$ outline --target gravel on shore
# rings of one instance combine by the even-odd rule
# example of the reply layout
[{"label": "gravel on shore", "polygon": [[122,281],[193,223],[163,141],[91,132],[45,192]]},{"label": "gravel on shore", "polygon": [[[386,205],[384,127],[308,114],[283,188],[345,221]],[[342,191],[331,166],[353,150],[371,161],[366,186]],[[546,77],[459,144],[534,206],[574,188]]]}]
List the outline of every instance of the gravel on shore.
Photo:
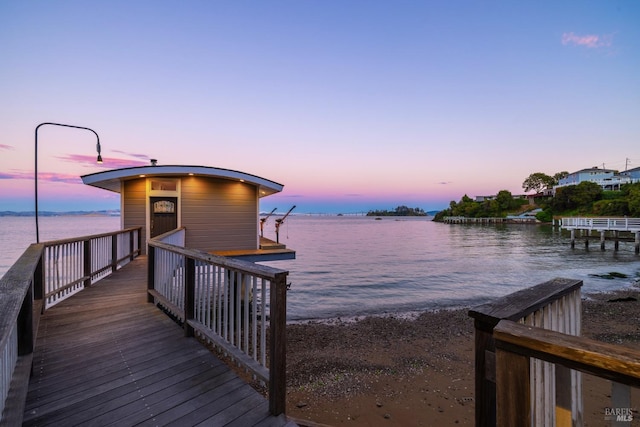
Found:
[{"label": "gravel on shore", "polygon": [[[467,314],[467,308],[449,311],[425,312],[414,318],[392,317],[367,317],[354,321],[312,322],[287,325],[287,385],[288,389],[287,414],[303,425],[396,426],[474,425],[474,376],[473,321]],[[634,287],[614,293],[590,295],[583,299],[583,336],[640,350],[640,288]],[[585,420],[587,425],[602,425],[610,384],[597,379],[585,379]],[[635,409],[640,409],[640,398],[634,390]]]}]

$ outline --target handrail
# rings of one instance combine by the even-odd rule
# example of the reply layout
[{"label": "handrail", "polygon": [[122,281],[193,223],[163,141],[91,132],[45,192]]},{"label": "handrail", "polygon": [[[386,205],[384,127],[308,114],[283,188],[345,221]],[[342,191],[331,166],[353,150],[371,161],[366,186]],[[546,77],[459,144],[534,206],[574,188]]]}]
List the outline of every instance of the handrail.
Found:
[{"label": "handrail", "polygon": [[43,310],[102,278],[140,254],[141,227],[107,233],[53,241],[30,245],[0,280],[0,426],[21,424],[39,318]]},{"label": "handrail", "polygon": [[616,218],[596,217],[563,217],[561,220],[561,228],[570,230],[574,229],[595,230],[599,231],[603,230],[636,232],[640,231],[640,218],[634,218],[620,217]]},{"label": "handrail", "polygon": [[590,374],[633,387],[640,387],[640,351],[593,340],[520,324],[502,319],[494,329],[494,335],[496,348],[497,418],[497,426],[531,425],[531,404],[529,383],[530,379],[530,360],[534,358]]},{"label": "handrail", "polygon": [[39,287],[38,283],[42,281],[42,255],[44,248],[44,244],[31,244],[0,280],[0,419],[0,425],[21,425],[26,392],[30,371],[37,326],[41,304],[34,303],[34,297],[41,300],[41,295],[37,295]]},{"label": "handrail", "polygon": [[185,237],[186,227],[180,227],[173,230],[166,232],[151,239],[152,241],[166,243],[182,247],[184,247],[185,243]]},{"label": "handrail", "polygon": [[103,237],[111,236],[115,234],[121,234],[139,230],[141,231],[141,227],[131,227],[115,231],[82,236],[76,237],[53,240],[51,240],[41,243],[46,246],[51,246],[81,241],[100,238]]},{"label": "handrail", "polygon": [[44,243],[43,266],[44,271],[43,292],[46,308],[50,307],[88,286],[107,276],[139,255],[141,251],[141,227],[132,227],[125,229],[111,232],[73,238],[50,241]]},{"label": "handrail", "polygon": [[[580,289],[583,283],[579,280],[557,278],[533,287],[524,289],[502,297],[493,302],[476,307],[469,311],[469,316],[475,319],[475,370],[476,426],[494,426],[496,422],[496,390],[495,377],[496,373],[494,328],[502,319],[553,329],[559,328],[563,332],[579,335],[580,331],[581,310],[580,305]],[[553,376],[552,371],[538,364],[535,368],[541,378]],[[571,381],[578,393],[580,378],[570,373]],[[542,402],[537,416],[544,417]],[[573,408],[575,412],[581,412],[581,407],[577,406]],[[534,383],[532,387],[538,387]]]},{"label": "handrail", "polygon": [[190,249],[152,239],[149,243],[148,254],[148,286],[149,302],[159,304],[182,322],[186,336],[197,336],[228,354],[261,380],[268,383],[269,407],[271,415],[279,415],[285,412],[286,388],[286,287],[287,271],[246,261],[214,255],[195,249]]}]

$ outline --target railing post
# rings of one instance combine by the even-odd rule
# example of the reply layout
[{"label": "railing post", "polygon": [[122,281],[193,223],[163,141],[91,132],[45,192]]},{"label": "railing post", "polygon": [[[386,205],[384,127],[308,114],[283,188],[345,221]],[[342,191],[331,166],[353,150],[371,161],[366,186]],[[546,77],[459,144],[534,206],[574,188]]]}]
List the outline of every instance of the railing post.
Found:
[{"label": "railing post", "polygon": [[488,324],[476,319],[475,322],[475,394],[476,398],[475,425],[478,427],[492,427],[496,425],[496,387],[495,368],[496,364],[495,359],[495,342],[492,334],[495,324]]},{"label": "railing post", "polygon": [[270,287],[270,322],[269,329],[270,337],[269,360],[270,364],[269,369],[269,410],[272,415],[276,416],[285,413],[286,401],[286,312],[287,272],[277,273]]},{"label": "railing post", "polygon": [[34,329],[33,314],[34,280],[32,280],[24,297],[17,319],[18,341],[18,356],[21,356],[32,353],[34,348]]},{"label": "railing post", "polygon": [[129,232],[129,257],[130,261],[133,261],[134,259],[134,236],[135,230],[133,230]]},{"label": "railing post", "polygon": [[91,240],[89,239],[83,241],[83,250],[84,264],[83,269],[84,273],[83,274],[85,278],[84,283],[84,287],[90,287],[92,280],[92,269],[91,267],[92,263],[91,254],[92,256],[91,245]]},{"label": "railing post", "polygon": [[111,269],[112,273],[116,271],[117,270],[118,256],[118,235],[117,233],[112,235],[111,256]]},{"label": "railing post", "polygon": [[[147,261],[148,265],[147,272],[147,287],[148,291],[150,290],[154,290],[155,286],[155,247],[149,244],[148,250]],[[154,298],[151,293],[147,292],[147,301],[150,303],[154,303]]]},{"label": "railing post", "polygon": [[[45,285],[44,281],[43,266],[43,260],[44,248],[40,255],[38,263],[34,272],[33,280],[34,288],[34,300],[44,300],[45,291],[44,287]],[[44,303],[43,305],[43,311],[44,309]]]},{"label": "railing post", "polygon": [[[557,278],[550,281],[510,294],[495,301],[474,308],[469,311],[469,316],[474,318],[475,330],[475,394],[476,398],[475,415],[475,425],[479,427],[492,427],[496,425],[497,417],[496,407],[497,403],[496,379],[497,375],[496,346],[496,341],[494,337],[494,328],[503,319],[518,321],[550,305],[555,301],[570,295],[580,301],[579,290],[582,285],[582,281]],[[579,304],[577,308],[570,308],[567,314],[570,322],[579,322],[580,311]],[[527,377],[527,387],[531,383]]]},{"label": "railing post", "polygon": [[195,259],[186,256],[185,261],[185,283],[184,290],[185,294],[184,299],[184,312],[185,314],[184,325],[185,337],[194,337],[194,329],[189,323],[189,321],[193,320],[195,311],[194,309],[195,301]]},{"label": "railing post", "polygon": [[503,350],[499,346],[496,350],[496,374],[497,394],[496,403],[497,427],[504,427],[519,426],[523,427],[531,425],[530,375],[530,359],[529,357]]}]

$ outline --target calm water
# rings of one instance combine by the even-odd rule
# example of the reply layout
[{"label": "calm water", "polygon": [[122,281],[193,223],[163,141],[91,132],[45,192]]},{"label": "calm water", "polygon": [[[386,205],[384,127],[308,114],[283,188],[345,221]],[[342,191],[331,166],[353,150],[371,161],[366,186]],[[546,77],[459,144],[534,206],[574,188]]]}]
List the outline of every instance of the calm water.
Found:
[{"label": "calm water", "polygon": [[[280,241],[297,252],[297,260],[274,262],[268,264],[289,271],[288,316],[290,320],[359,316],[366,314],[399,313],[474,305],[556,277],[583,279],[585,293],[614,290],[632,285],[640,274],[640,256],[634,255],[633,244],[622,242],[618,253],[612,250],[612,243],[604,253],[595,243],[588,252],[580,242],[573,251],[569,245],[569,239],[550,227],[525,225],[487,226],[447,225],[420,218],[375,220],[371,217],[289,216],[280,230]],[[40,219],[41,241],[117,230],[119,226],[119,217],[49,217]],[[34,218],[0,217],[0,275],[4,273],[35,237]],[[629,279],[608,280],[591,276],[615,271],[629,275]],[[265,237],[275,238],[271,219],[265,227]]]},{"label": "calm water", "polygon": [[[94,216],[62,216],[58,217],[39,217],[39,233],[41,242],[108,232],[120,229],[120,217]],[[0,276],[2,276],[19,257],[29,245],[36,242],[35,217],[0,217]]]}]

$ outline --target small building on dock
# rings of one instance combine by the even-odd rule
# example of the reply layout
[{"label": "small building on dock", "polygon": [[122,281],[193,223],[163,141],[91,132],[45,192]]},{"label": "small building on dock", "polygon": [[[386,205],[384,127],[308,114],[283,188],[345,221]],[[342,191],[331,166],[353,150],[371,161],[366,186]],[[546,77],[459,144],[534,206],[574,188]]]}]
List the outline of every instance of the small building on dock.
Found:
[{"label": "small building on dock", "polygon": [[202,166],[158,165],[155,160],[148,166],[115,169],[81,176],[85,184],[117,193],[121,195],[121,228],[142,227],[145,241],[180,227],[185,227],[185,246],[203,251],[257,261],[268,261],[295,258],[295,252],[259,235],[259,199],[282,191],[283,185],[267,179],[239,171]]}]

